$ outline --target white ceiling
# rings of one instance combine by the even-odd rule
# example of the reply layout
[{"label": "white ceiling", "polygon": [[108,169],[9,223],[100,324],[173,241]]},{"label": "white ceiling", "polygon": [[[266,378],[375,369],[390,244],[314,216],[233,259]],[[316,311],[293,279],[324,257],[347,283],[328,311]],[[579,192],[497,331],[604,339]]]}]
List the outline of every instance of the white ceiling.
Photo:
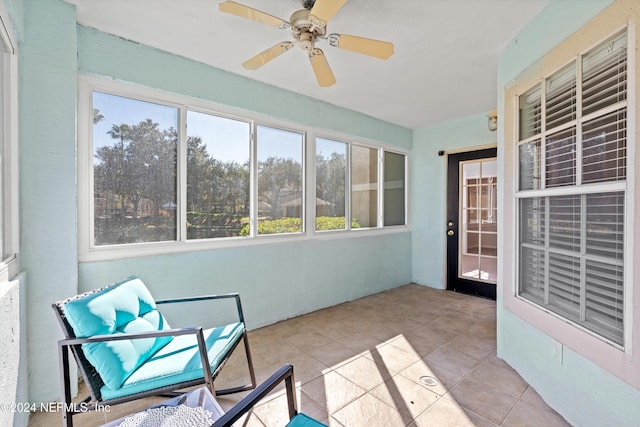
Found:
[{"label": "white ceiling", "polygon": [[[218,68],[412,129],[439,122],[489,111],[496,108],[497,57],[510,40],[547,4],[548,0],[350,0],[328,24],[328,33],[342,33],[389,41],[395,45],[395,54],[385,61],[331,47],[323,40],[316,45],[323,49],[338,83],[328,88],[318,87],[305,51],[297,47],[254,71],[244,69],[240,63],[280,41],[292,40],[289,32],[218,11],[218,0],[66,0],[77,6],[77,19],[80,24],[205,63]],[[299,0],[235,0],[288,21],[292,12],[302,8]]]}]

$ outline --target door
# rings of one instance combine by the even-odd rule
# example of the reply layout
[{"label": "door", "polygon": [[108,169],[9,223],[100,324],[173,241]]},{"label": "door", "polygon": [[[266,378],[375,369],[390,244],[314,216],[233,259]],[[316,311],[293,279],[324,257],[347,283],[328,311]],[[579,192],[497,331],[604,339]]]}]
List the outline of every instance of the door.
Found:
[{"label": "door", "polygon": [[495,299],[496,295],[497,255],[497,150],[493,148],[449,155],[447,177],[447,221],[445,231],[447,235],[447,289],[459,292]]}]

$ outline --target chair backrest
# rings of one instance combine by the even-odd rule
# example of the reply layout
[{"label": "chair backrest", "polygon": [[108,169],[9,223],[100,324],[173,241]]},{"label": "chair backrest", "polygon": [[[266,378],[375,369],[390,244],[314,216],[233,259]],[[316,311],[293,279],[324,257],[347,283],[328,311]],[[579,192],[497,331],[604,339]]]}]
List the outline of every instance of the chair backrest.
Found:
[{"label": "chair backrest", "polygon": [[[101,400],[101,394],[100,390],[104,383],[96,369],[86,358],[82,349],[81,345],[73,345],[71,350],[86,385],[93,401],[97,401]],[[106,287],[86,292],[64,300],[58,301],[52,304],[54,311],[63,331],[65,338],[77,338],[72,328],[67,319],[64,307],[67,303],[73,300],[83,298],[102,291]]]},{"label": "chair backrest", "polygon": [[[138,277],[132,276],[124,280],[100,289],[79,295],[54,305],[62,324],[65,335],[80,338],[86,338],[98,335],[117,335],[130,332],[136,333],[169,329],[170,327],[162,315],[156,308],[155,301],[144,283]],[[83,344],[73,352],[79,354],[75,359],[84,365],[86,361],[94,367],[87,371],[87,381],[93,382],[93,370],[98,373],[102,382],[112,390],[117,390],[134,371],[168,343],[173,337],[161,337],[132,340],[103,341]],[[93,390],[96,397],[100,392]]]}]

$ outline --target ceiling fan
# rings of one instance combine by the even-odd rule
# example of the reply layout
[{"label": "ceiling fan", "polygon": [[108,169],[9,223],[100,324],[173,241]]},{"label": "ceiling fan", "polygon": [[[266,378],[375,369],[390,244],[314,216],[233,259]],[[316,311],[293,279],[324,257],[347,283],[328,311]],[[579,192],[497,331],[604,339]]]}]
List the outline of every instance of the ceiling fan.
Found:
[{"label": "ceiling fan", "polygon": [[327,34],[327,24],[344,5],[347,0],[301,0],[304,9],[296,11],[292,14],[288,22],[284,20],[233,1],[225,1],[219,4],[220,11],[282,29],[290,29],[294,41],[283,41],[251,58],[242,64],[247,69],[255,70],[287,51],[297,44],[309,54],[310,61],[318,83],[322,87],[327,87],[336,83],[335,77],[327,61],[323,51],[315,46],[318,39],[326,39],[331,46],[359,53],[386,60],[394,53],[394,47],[392,43],[356,36],[344,34]]}]

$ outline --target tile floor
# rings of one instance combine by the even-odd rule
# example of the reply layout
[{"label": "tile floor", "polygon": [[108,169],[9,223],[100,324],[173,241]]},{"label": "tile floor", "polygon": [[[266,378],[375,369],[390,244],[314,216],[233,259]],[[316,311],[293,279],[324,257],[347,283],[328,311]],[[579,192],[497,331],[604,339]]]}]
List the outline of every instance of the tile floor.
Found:
[{"label": "tile floor", "polygon": [[[264,380],[285,362],[293,364],[297,388],[299,409],[332,427],[459,426],[569,426],[565,420],[545,404],[538,394],[511,368],[496,356],[495,302],[441,290],[436,290],[416,285],[407,285],[251,331],[249,335],[258,381]],[[251,427],[285,426],[287,421],[286,398],[281,387],[267,397],[236,425]],[[114,406],[109,413],[87,413],[74,417],[75,425],[81,427],[96,426],[150,406],[165,398],[150,398],[145,400]],[[241,352],[237,351],[216,381],[216,387],[243,383],[248,376]],[[28,426],[34,427],[60,425],[60,414],[33,413]],[[219,403],[226,409],[234,405],[244,394],[218,397]],[[426,385],[419,379],[425,376],[436,378],[437,385]]]}]

